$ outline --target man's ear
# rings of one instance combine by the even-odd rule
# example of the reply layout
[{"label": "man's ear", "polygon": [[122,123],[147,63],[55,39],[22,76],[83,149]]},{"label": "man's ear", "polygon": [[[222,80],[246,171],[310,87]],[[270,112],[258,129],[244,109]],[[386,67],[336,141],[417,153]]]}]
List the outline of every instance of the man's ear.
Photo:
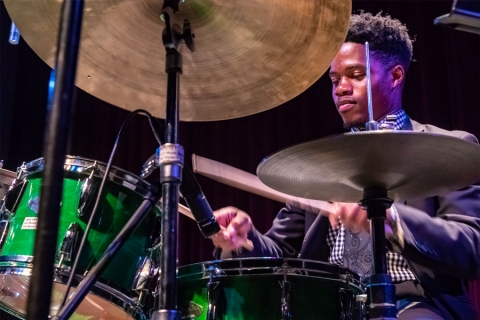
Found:
[{"label": "man's ear", "polygon": [[401,65],[397,65],[392,68],[391,73],[393,81],[392,85],[392,89],[402,85],[404,83],[405,79],[405,70],[403,66]]}]

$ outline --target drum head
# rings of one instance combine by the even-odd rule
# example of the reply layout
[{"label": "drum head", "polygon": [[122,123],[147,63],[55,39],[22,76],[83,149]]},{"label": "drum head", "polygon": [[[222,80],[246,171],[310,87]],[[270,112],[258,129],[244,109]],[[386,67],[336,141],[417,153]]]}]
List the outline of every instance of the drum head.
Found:
[{"label": "drum head", "polygon": [[[0,292],[0,308],[10,313],[15,314],[23,318],[26,314],[26,308],[27,304],[29,279],[31,278],[19,275],[3,274],[0,277],[2,285]],[[114,304],[94,294],[88,294],[83,300],[72,316],[73,319],[79,319],[100,320],[104,319],[121,320],[135,320],[123,310]],[[66,286],[58,283],[54,283],[52,291],[51,316],[57,313],[62,299],[65,293]]]}]

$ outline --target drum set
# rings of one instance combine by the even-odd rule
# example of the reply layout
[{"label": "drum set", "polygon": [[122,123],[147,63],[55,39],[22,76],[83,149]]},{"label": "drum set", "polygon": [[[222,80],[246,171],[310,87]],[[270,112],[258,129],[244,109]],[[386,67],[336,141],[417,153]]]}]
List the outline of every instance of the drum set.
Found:
[{"label": "drum set", "polygon": [[[282,314],[287,313],[298,319],[333,319],[360,319],[364,311],[366,298],[364,285],[360,281],[358,275],[344,268],[326,263],[297,259],[268,258],[264,257],[204,262],[178,267],[178,307],[183,319],[282,319]],[[158,258],[161,241],[159,237],[161,209],[157,205],[123,246],[73,314],[71,319],[124,319],[135,320],[148,319],[154,307],[154,298],[157,294],[156,281],[159,273]],[[0,309],[17,319],[25,319],[29,284],[34,261],[33,250],[38,213],[39,193],[42,182],[44,159],[40,158],[22,165],[16,173],[1,169],[2,191],[8,190],[2,201],[1,211],[0,274]],[[107,164],[94,160],[68,155],[65,160],[64,185],[61,210],[51,307],[52,315],[57,312],[64,296],[73,261],[78,252],[79,240],[85,228]],[[86,246],[81,253],[73,287],[77,286],[97,262],[139,205],[150,184],[138,176],[118,168],[111,168]],[[258,292],[269,292],[259,296]]]},{"label": "drum set", "polygon": [[[235,2],[225,0],[187,1],[170,11],[157,0],[104,0],[85,3],[76,85],[92,95],[130,111],[140,104],[154,115],[167,119],[167,142],[176,154],[163,163],[159,160],[164,187],[179,177],[171,173],[182,166],[176,157],[180,154],[175,131],[177,120],[203,121],[235,118],[273,108],[304,91],[323,74],[344,41],[352,5],[349,0],[275,0]],[[390,289],[368,289],[355,273],[339,266],[308,260],[264,257],[203,262],[176,268],[175,254],[171,254],[172,239],[170,211],[177,213],[178,199],[164,194],[163,203],[156,203],[115,254],[71,315],[69,319],[163,319],[225,319],[366,319],[373,297]],[[356,202],[363,199],[365,206],[375,208],[370,214],[382,230],[384,213],[389,201],[428,195],[480,181],[480,147],[454,138],[389,132],[369,132],[357,135],[349,134],[300,145],[263,160],[258,169],[259,178],[268,186],[291,195],[318,200]],[[54,319],[64,304],[69,277],[73,279],[71,294],[77,291],[110,251],[110,244],[115,241],[153,186],[137,175],[95,160],[66,155],[63,165],[63,181],[50,308],[50,314]],[[39,220],[40,191],[45,182],[47,162],[45,157],[22,164],[16,172],[0,170],[2,198],[0,210],[0,309],[16,319],[28,318],[28,304],[34,266],[40,259],[34,255],[35,237]],[[24,38],[39,56],[53,67],[58,25],[59,2],[46,0],[32,1],[5,0],[7,10]],[[190,50],[197,49],[198,53],[184,57],[171,51],[184,42]],[[79,243],[94,212],[94,217],[83,248],[79,251]],[[166,69],[177,74],[165,76],[160,57],[167,48]],[[408,153],[385,151],[390,146],[410,148]],[[384,257],[378,257],[377,272],[383,276]],[[452,168],[446,164],[462,160],[462,165]],[[182,72],[182,91],[178,92],[179,72]],[[160,295],[169,303],[159,306],[157,300]],[[170,24],[173,17],[184,25]],[[449,148],[448,160],[442,152]],[[173,102],[175,115],[169,114]],[[172,263],[174,283],[170,281]],[[417,180],[420,171],[426,178]],[[171,171],[166,175],[165,162]],[[179,96],[183,104],[178,111]],[[171,310],[171,301],[178,312]],[[340,158],[342,167],[336,167]]]}]

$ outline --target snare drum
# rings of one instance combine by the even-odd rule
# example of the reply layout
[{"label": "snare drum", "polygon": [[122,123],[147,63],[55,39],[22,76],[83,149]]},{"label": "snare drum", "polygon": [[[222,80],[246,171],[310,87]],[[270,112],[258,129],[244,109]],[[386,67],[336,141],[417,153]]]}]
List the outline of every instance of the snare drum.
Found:
[{"label": "snare drum", "polygon": [[272,258],[244,258],[202,263],[179,267],[178,272],[178,303],[183,319],[194,319],[209,320],[213,319],[232,320],[247,320],[254,319],[271,320],[290,319],[294,320],[345,319],[357,319],[359,311],[355,308],[355,297],[365,293],[357,275],[341,267],[325,263],[307,260]]},{"label": "snare drum", "polygon": [[[23,317],[26,311],[27,290],[34,260],[33,251],[44,162],[42,158],[25,164],[19,169],[18,178],[10,189],[5,199],[6,214],[8,218],[8,232],[1,246],[0,259],[0,307],[10,313]],[[158,218],[152,212],[136,229],[103,273],[101,278],[77,309],[73,317],[80,319],[145,319],[139,295],[145,287],[137,286],[137,280],[149,274],[152,269],[152,262],[149,258],[152,241],[152,228]],[[65,285],[81,239],[95,202],[106,165],[93,160],[67,155],[64,168],[63,193],[61,204],[58,241],[52,298],[52,314],[56,313],[65,291]],[[100,202],[85,246],[80,257],[74,283],[75,287],[83,277],[84,272],[92,268],[141,203],[149,184],[140,178],[120,169],[112,167],[104,188]],[[160,212],[156,207],[155,212]]]}]

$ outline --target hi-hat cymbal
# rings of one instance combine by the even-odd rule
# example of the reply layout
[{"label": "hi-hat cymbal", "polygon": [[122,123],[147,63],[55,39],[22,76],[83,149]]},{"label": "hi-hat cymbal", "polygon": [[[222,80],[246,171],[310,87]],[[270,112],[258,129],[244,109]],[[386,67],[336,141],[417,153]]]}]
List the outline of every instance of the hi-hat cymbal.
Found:
[{"label": "hi-hat cymbal", "polygon": [[[182,24],[184,18],[188,18],[195,34],[196,54],[183,51],[184,65],[180,89],[180,119],[190,121],[206,121],[236,118],[270,109],[293,98],[308,88],[325,72],[344,40],[347,31],[351,8],[351,0],[253,0],[243,1],[221,0],[187,0],[179,5],[180,10],[174,18]],[[165,51],[162,41],[163,23],[159,17],[162,10],[163,0],[86,0],[83,20],[81,44],[76,85],[85,91],[116,106],[129,110],[142,108],[161,118],[165,118],[166,83],[165,64]],[[54,65],[59,13],[61,1],[51,0],[4,0],[6,7],[22,36],[34,51],[50,66]]]},{"label": "hi-hat cymbal", "polygon": [[396,201],[417,199],[446,193],[480,181],[480,145],[451,136],[405,131],[368,131],[370,132],[349,133],[311,141],[288,148],[264,159],[257,168],[257,174],[263,183],[276,190],[303,198],[343,202],[357,202],[363,198],[363,190],[367,188],[385,188],[388,192],[388,196]]}]

